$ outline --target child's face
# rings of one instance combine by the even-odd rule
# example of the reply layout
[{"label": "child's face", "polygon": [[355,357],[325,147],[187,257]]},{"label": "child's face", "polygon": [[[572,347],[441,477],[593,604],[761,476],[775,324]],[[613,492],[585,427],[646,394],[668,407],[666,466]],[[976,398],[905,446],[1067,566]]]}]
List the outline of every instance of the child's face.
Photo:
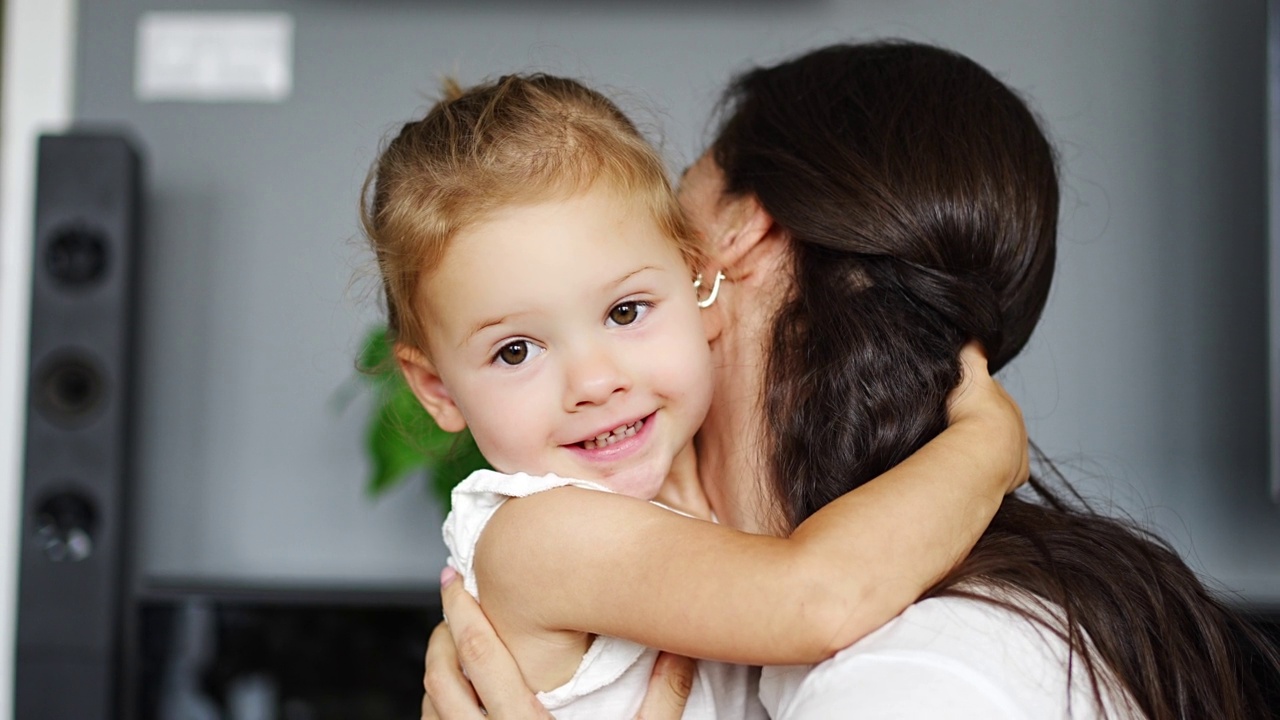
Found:
[{"label": "child's face", "polygon": [[507,472],[549,473],[601,482],[617,492],[649,500],[657,493],[677,453],[690,441],[709,408],[712,386],[710,355],[688,269],[680,253],[639,202],[628,202],[604,186],[566,199],[508,208],[454,237],[438,269],[424,282],[419,300],[426,303],[430,358],[405,363],[406,375],[428,409],[447,430],[469,426],[481,451],[495,468]]}]

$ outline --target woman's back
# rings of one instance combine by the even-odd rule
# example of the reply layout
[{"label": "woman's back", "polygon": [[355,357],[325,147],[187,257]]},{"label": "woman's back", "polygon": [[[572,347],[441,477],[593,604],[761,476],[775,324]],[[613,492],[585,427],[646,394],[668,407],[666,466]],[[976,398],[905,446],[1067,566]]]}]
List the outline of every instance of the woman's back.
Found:
[{"label": "woman's back", "polygon": [[[857,717],[919,719],[944,717],[962,720],[1020,720],[1024,718],[1088,720],[1105,717],[1117,720],[1143,717],[1126,694],[1115,685],[1104,683],[1099,689],[1101,706],[1078,659],[1072,664],[1067,643],[1050,629],[1009,608],[978,599],[951,596],[931,598],[918,602],[885,626],[816,667],[764,668],[760,696],[773,720]],[[1024,597],[1018,600],[991,587],[974,591],[998,597],[1056,626],[1051,609]]]}]

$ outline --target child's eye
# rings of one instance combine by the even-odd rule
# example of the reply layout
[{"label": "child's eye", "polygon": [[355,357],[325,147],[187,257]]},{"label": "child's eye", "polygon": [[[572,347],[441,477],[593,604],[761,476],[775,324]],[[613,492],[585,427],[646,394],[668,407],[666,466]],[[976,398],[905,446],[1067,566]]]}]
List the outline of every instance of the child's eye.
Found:
[{"label": "child's eye", "polygon": [[543,349],[537,345],[526,340],[516,340],[503,345],[494,356],[494,363],[510,366],[516,366],[541,353]]},{"label": "child's eye", "polygon": [[633,323],[647,312],[652,306],[652,302],[634,301],[627,301],[616,305],[610,310],[608,318],[611,323],[618,326],[625,326]]}]

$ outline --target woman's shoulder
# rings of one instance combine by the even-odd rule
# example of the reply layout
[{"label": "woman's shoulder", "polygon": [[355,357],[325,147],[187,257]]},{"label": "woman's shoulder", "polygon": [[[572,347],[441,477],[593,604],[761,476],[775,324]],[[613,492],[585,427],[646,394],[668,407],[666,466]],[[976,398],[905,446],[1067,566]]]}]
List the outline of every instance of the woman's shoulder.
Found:
[{"label": "woman's shoulder", "polygon": [[[1079,658],[1070,664],[1067,642],[1055,631],[1061,628],[1056,607],[1032,597],[989,587],[964,587],[969,596],[944,596],[919,601],[884,626],[802,676],[788,696],[779,718],[821,718],[838,708],[877,717],[882,709],[895,709],[887,716],[905,718],[925,717],[982,718],[1066,717],[1069,706],[1075,719],[1102,716]],[[1105,705],[1116,707],[1109,698]]]},{"label": "woman's shoulder", "polygon": [[1008,668],[1049,668],[1066,659],[1066,644],[1054,630],[1060,627],[1059,614],[1055,606],[1032,597],[995,588],[965,587],[965,594],[933,597],[915,603],[893,620],[837,655],[849,658],[916,655],[944,664],[959,663],[965,666],[1004,670]]}]

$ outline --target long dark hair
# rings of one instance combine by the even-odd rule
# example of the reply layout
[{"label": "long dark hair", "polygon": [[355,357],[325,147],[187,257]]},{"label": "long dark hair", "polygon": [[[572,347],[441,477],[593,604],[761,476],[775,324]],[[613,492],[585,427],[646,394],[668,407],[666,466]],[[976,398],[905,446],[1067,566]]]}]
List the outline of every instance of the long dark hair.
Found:
[{"label": "long dark hair", "polygon": [[[956,353],[969,338],[982,342],[994,373],[1026,344],[1047,299],[1054,265],[1059,193],[1055,154],[1036,119],[1017,95],[974,61],[948,50],[903,41],[827,47],[782,64],[748,72],[734,81],[725,97],[723,126],[712,151],[731,194],[752,193],[790,237],[794,284],[773,325],[764,403],[770,430],[773,487],[793,528],[823,505],[900,462],[947,426],[946,396],[961,377]],[[1164,542],[1145,531],[1094,512],[1064,483],[1066,494],[1033,477],[1027,497],[1008,497],[968,558],[929,593],[994,601],[1049,627],[1069,643],[1072,662],[1079,660],[1100,703],[1103,684],[1113,677],[1148,718],[1256,718],[1265,701],[1259,677],[1280,677],[1280,659],[1252,627],[1215,597]],[[988,593],[992,587],[1026,593],[1061,609],[1060,625]],[[1246,649],[1257,652],[1267,667],[1248,668]]]}]

